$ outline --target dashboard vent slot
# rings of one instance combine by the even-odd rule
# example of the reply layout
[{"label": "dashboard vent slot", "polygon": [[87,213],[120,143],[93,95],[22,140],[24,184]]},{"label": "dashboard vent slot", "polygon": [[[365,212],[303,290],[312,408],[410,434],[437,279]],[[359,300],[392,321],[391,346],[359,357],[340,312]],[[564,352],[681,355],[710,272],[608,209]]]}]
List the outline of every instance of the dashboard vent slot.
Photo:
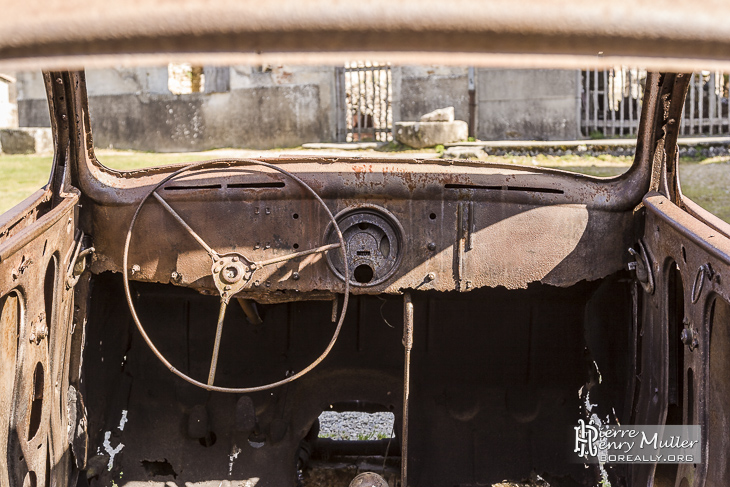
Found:
[{"label": "dashboard vent slot", "polygon": [[165,186],[163,190],[170,191],[179,191],[190,190],[213,189],[220,189],[223,187],[219,184],[208,184],[204,185],[187,185]]},{"label": "dashboard vent slot", "polygon": [[251,189],[274,188],[281,188],[285,187],[285,183],[280,181],[278,182],[262,182],[240,183],[234,183],[226,185],[228,188],[243,189]]},{"label": "dashboard vent slot", "polygon": [[460,184],[454,184],[448,183],[444,185],[446,189],[459,189],[482,190],[505,191],[515,191],[533,193],[562,194],[564,194],[564,190],[549,188],[526,187],[508,186],[488,186],[482,185]]}]

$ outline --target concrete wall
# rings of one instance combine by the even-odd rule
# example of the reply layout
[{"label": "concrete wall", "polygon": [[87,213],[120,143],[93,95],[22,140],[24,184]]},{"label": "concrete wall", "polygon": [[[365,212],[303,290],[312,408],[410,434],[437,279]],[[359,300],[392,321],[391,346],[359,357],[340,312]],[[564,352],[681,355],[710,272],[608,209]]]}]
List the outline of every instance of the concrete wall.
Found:
[{"label": "concrete wall", "polygon": [[477,74],[477,93],[478,115],[477,138],[484,140],[571,140],[580,138],[579,126],[580,88],[578,80],[579,72],[574,70],[542,70],[478,69]]},{"label": "concrete wall", "polygon": [[[292,147],[308,142],[328,142],[336,140],[338,110],[334,66],[262,66],[204,67],[205,87],[203,93],[173,95],[168,88],[167,66],[155,68],[89,70],[86,75],[94,141],[97,147],[166,151],[190,151],[226,147],[259,148]],[[554,140],[579,138],[579,71],[476,69],[476,137],[483,140],[525,139]],[[456,120],[469,121],[468,67],[402,66],[392,68],[393,121],[417,120],[423,114],[438,108],[454,106]],[[42,76],[38,73],[17,73],[17,96],[20,127],[47,127],[50,123]]]},{"label": "concrete wall", "polygon": [[50,120],[48,104],[45,91],[45,86],[42,75],[40,71],[34,71],[32,72],[18,72],[16,86],[17,94],[18,116],[19,127],[50,127]]},{"label": "concrete wall", "polygon": [[420,116],[433,110],[450,106],[454,106],[456,120],[469,121],[468,68],[464,67],[429,66],[404,66],[399,68],[394,68],[394,88],[393,92],[394,108],[394,114],[400,117],[393,121],[401,121],[418,120]]},{"label": "concrete wall", "polygon": [[[153,68],[90,70],[86,73],[91,123],[95,146],[105,148],[166,151],[194,151],[225,147],[246,148],[292,147],[308,142],[333,141],[335,137],[334,67],[263,67],[237,66],[223,69],[204,70],[212,76],[204,93],[172,95],[167,87],[167,67]],[[24,73],[19,82],[19,107],[21,114],[20,126],[46,126],[50,124],[41,73]],[[230,88],[224,92],[211,92],[222,88]]]}]

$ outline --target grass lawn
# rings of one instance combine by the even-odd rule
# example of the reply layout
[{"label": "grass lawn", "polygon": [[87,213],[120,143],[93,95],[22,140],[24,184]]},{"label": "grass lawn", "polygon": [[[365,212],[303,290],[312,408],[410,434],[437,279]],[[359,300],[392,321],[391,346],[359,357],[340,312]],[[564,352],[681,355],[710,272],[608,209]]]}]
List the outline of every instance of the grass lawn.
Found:
[{"label": "grass lawn", "polygon": [[[717,157],[700,160],[680,160],[680,174],[683,193],[694,201],[726,221],[730,222],[730,157]],[[4,212],[47,183],[52,159],[51,155],[0,155],[0,212]],[[634,158],[627,156],[556,156],[540,155],[534,156],[486,156],[485,160],[493,162],[548,167],[603,177],[613,176],[623,173],[630,165]],[[157,165],[190,162],[220,157],[215,152],[205,153],[158,153],[100,150],[96,155],[105,165],[121,170],[127,170]],[[377,152],[363,151],[363,153],[377,156]]]}]

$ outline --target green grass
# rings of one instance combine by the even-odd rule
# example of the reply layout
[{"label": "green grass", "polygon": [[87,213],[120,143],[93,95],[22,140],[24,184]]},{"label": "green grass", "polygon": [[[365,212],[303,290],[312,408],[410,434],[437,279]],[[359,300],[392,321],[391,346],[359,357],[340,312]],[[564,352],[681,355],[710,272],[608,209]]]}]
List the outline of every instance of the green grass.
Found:
[{"label": "green grass", "polygon": [[[0,213],[7,211],[47,183],[49,179],[52,160],[52,154],[44,155],[0,155]],[[200,153],[157,153],[122,151],[113,151],[99,150],[96,157],[106,166],[120,170],[130,170],[153,166],[199,161],[216,157],[215,155],[207,156]]]},{"label": "green grass", "polygon": [[[724,220],[730,222],[730,157],[725,156],[705,159],[681,159],[680,164],[680,174],[683,193],[691,199]],[[47,183],[52,159],[51,155],[0,155],[0,212],[6,211]],[[526,156],[500,156],[486,156],[484,160],[496,163],[555,168],[594,176],[607,177],[618,175],[626,171],[633,161],[633,156],[552,156],[548,155]],[[219,157],[215,151],[208,153],[156,153],[125,151],[97,150],[97,157],[104,165],[120,170],[129,170],[152,166],[191,162]],[[375,155],[372,150],[364,153]]]},{"label": "green grass", "polygon": [[0,155],[0,212],[4,212],[20,202],[48,182],[52,160],[52,155]]},{"label": "green grass", "polygon": [[701,206],[725,221],[730,223],[730,157],[709,158],[699,162],[692,162],[680,163],[679,171],[681,188],[684,194]]}]

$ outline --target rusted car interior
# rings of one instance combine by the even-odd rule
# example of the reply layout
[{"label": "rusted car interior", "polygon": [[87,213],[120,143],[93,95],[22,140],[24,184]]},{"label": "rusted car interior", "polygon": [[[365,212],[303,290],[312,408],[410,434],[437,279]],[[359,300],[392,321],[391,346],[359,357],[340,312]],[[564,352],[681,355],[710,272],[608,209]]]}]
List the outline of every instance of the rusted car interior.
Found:
[{"label": "rusted car interior", "polygon": [[[677,465],[631,464],[607,466],[611,485],[723,486],[729,484],[730,360],[730,226],[682,196],[677,167],[677,137],[689,76],[670,72],[648,74],[634,165],[624,175],[604,179],[548,169],[472,162],[345,158],[226,159],[124,172],[106,169],[94,154],[83,71],[57,68],[97,62],[93,56],[185,50],[191,45],[166,42],[195,31],[200,52],[218,52],[215,42],[231,38],[226,50],[314,51],[317,44],[302,33],[322,39],[321,51],[348,51],[357,40],[378,51],[486,52],[587,55],[609,34],[571,28],[550,32],[550,19],[519,37],[509,36],[510,17],[503,12],[473,37],[453,35],[461,25],[447,15],[435,37],[416,47],[414,31],[380,31],[361,20],[353,37],[333,35],[325,20],[303,20],[290,29],[269,8],[270,32],[237,19],[223,29],[198,32],[189,24],[156,36],[152,26],[136,31],[113,15],[77,39],[68,30],[0,44],[3,62],[33,61],[52,70],[44,71],[56,153],[49,184],[0,218],[0,466],[0,486],[205,485],[296,486],[315,462],[353,475],[352,458],[368,459],[393,486],[473,486],[541,478],[552,486],[597,485],[603,475],[596,464],[588,467],[572,459],[573,427],[589,413],[615,424],[699,424],[703,432],[703,462]],[[326,410],[394,413],[395,438],[338,442],[317,437],[317,417]],[[654,44],[648,26],[616,40],[617,55],[693,54],[678,43]],[[718,59],[730,43],[697,38],[694,48],[718,46]],[[128,37],[102,33],[116,18]],[[490,36],[506,25],[501,42]],[[589,47],[568,40],[590,39]],[[239,15],[247,6],[230,7]]]}]

